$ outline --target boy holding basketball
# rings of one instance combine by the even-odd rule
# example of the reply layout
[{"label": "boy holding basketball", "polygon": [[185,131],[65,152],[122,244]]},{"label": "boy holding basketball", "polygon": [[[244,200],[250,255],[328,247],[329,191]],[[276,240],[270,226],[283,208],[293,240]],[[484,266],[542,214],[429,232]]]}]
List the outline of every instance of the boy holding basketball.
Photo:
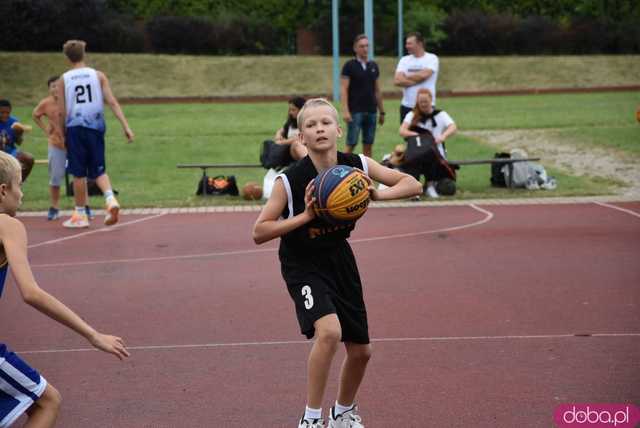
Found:
[{"label": "boy holding basketball", "polygon": [[[31,272],[27,255],[27,238],[24,225],[14,217],[22,199],[21,182],[21,167],[17,160],[4,152],[0,152],[0,298],[2,293],[6,277],[10,266],[17,286],[24,302],[83,336],[97,349],[113,354],[122,360],[129,355],[121,338],[97,332],[70,309],[38,286]],[[53,427],[59,410],[61,397],[57,390],[4,344],[0,342],[0,428],[8,427],[26,412],[29,418],[25,426],[32,427]]]},{"label": "boy holding basketball", "polygon": [[340,341],[344,342],[347,354],[342,366],[337,400],[329,415],[329,428],[363,427],[355,405],[355,398],[371,354],[366,311],[363,299],[362,287],[355,259],[347,240],[355,224],[334,226],[317,217],[314,212],[313,179],[321,172],[339,164],[361,169],[368,176],[390,187],[384,190],[369,188],[371,200],[384,200],[410,197],[421,193],[421,186],[413,177],[385,167],[362,155],[346,154],[337,151],[337,140],[342,134],[336,109],[325,99],[311,99],[305,104],[298,116],[301,142],[307,147],[309,154],[277,177],[271,196],[257,219],[253,231],[254,242],[260,244],[281,236],[279,252],[282,273],[295,306],[301,332],[309,339],[316,337],[308,361],[307,405],[298,428],[323,428],[322,403],[332,361]]}]

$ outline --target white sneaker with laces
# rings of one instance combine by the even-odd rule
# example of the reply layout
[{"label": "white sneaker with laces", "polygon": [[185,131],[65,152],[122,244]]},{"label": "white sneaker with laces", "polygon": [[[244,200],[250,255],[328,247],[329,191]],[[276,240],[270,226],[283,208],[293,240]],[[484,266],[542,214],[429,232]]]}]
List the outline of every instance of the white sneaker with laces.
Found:
[{"label": "white sneaker with laces", "polygon": [[299,428],[324,428],[324,421],[322,418],[309,420],[304,418],[304,416],[302,417],[300,421],[298,427]]},{"label": "white sneaker with laces", "polygon": [[351,409],[345,412],[335,416],[335,406],[331,408],[329,419],[329,423],[328,428],[364,428],[361,417],[357,413],[357,406],[354,405]]}]

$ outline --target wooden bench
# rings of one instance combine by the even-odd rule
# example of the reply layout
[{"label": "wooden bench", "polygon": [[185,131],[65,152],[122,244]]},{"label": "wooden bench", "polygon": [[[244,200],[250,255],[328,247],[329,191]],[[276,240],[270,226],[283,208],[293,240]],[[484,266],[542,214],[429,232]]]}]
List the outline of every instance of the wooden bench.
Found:
[{"label": "wooden bench", "polygon": [[506,164],[508,168],[508,175],[506,178],[506,184],[508,188],[512,188],[513,164],[517,162],[534,161],[539,161],[541,158],[495,158],[491,159],[471,160],[448,160],[447,162],[451,165],[455,166],[488,164],[493,165],[495,164],[504,165]]}]

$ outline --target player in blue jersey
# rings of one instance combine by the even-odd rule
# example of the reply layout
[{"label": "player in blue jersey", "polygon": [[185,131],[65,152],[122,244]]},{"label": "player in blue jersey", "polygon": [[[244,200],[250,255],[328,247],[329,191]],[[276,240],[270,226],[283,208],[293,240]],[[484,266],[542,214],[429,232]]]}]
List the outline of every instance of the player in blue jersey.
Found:
[{"label": "player in blue jersey", "polygon": [[71,69],[63,74],[59,84],[57,97],[62,113],[60,120],[60,128],[65,130],[65,140],[67,148],[68,170],[74,177],[73,183],[75,204],[76,208],[72,216],[62,224],[69,228],[83,228],[89,226],[89,220],[85,212],[87,178],[94,179],[105,197],[106,208],[105,225],[109,226],[117,223],[120,206],[114,195],[109,177],[106,172],[104,137],[105,131],[104,104],[108,104],[120,123],[128,141],[132,143],[134,135],[118,102],[112,92],[107,76],[102,72],[85,65],[85,42],[80,40],[68,40],[63,47],[63,51],[71,65]]},{"label": "player in blue jersey", "polygon": [[[130,356],[121,338],[98,332],[70,309],[54,297],[39,287],[32,274],[27,255],[27,234],[24,226],[15,216],[17,209],[21,203],[23,194],[21,190],[21,167],[17,160],[4,152],[0,152],[0,299],[3,290],[6,277],[10,266],[16,284],[24,302],[83,336],[97,349],[113,354],[121,359]],[[0,343],[0,428],[7,428],[26,411],[28,418],[25,427],[53,427],[59,410],[61,399],[59,392],[5,344]],[[2,319],[11,315],[2,310]]]},{"label": "player in blue jersey", "polygon": [[324,428],[322,405],[331,365],[340,341],[345,343],[346,357],[342,365],[337,399],[329,414],[329,428],[364,428],[354,402],[371,354],[367,317],[362,286],[354,255],[347,241],[356,224],[335,227],[318,218],[314,213],[313,181],[317,174],[338,164],[359,168],[370,177],[390,187],[381,190],[370,187],[371,200],[384,200],[406,198],[422,193],[421,185],[411,176],[382,166],[366,156],[337,152],[337,139],[343,134],[338,122],[338,113],[331,103],[323,99],[311,99],[304,104],[297,117],[301,140],[308,150],[308,154],[276,178],[272,194],[256,221],[253,231],[254,241],[259,244],[280,237],[279,256],[282,274],[295,307],[301,332],[309,339],[315,338],[308,360],[307,406],[297,428]]},{"label": "player in blue jersey", "polygon": [[21,165],[22,169],[22,180],[25,181],[32,169],[35,162],[33,155],[29,153],[19,150],[17,146],[21,145],[23,137],[24,130],[30,128],[21,124],[17,118],[11,115],[12,107],[9,100],[3,99],[0,102],[0,149],[8,153],[17,158]]}]

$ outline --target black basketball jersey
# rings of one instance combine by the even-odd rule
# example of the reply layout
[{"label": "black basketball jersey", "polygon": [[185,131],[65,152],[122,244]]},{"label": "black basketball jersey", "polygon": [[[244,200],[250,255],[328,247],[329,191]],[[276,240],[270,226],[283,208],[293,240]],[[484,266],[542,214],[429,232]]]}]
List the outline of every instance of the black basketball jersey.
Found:
[{"label": "black basketball jersey", "polygon": [[[355,222],[350,224],[337,226],[331,224],[320,218],[316,217],[310,222],[282,236],[280,246],[280,256],[293,256],[298,255],[304,257],[311,256],[321,250],[341,245],[350,235],[355,226]],[[319,174],[308,155],[287,169],[283,174],[278,176],[283,182],[287,194],[288,202],[282,213],[282,217],[286,219],[302,213],[305,209],[304,195],[307,184]],[[337,152],[337,164],[358,168],[368,173],[367,163],[364,156]]]}]

